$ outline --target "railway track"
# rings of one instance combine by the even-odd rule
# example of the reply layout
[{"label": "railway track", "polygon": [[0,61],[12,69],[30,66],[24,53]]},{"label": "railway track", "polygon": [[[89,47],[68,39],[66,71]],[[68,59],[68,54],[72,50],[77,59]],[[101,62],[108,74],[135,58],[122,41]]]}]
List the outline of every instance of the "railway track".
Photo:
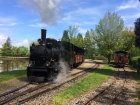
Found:
[{"label": "railway track", "polygon": [[76,81],[76,79],[81,77],[82,76],[83,76],[92,71],[98,68],[99,64],[95,64],[92,68],[89,68],[80,72],[72,74],[71,73],[70,79],[67,80],[67,81],[60,83],[42,83],[38,85],[36,84],[27,84],[23,86],[17,88],[6,92],[1,94],[0,95],[0,105],[6,104],[9,105],[19,105],[24,103],[34,98],[39,97],[37,96],[44,94],[42,93],[46,93],[59,88],[65,84],[69,83],[73,81]]},{"label": "railway track", "polygon": [[120,94],[123,93],[124,86],[126,82],[126,75],[127,77],[126,73],[125,68],[120,69],[120,68],[116,71],[118,71],[116,76],[112,83],[111,82],[108,86],[100,88],[100,90],[96,93],[91,96],[89,96],[91,97],[83,102],[82,101],[82,105],[112,105],[116,103],[118,98],[119,98]]}]

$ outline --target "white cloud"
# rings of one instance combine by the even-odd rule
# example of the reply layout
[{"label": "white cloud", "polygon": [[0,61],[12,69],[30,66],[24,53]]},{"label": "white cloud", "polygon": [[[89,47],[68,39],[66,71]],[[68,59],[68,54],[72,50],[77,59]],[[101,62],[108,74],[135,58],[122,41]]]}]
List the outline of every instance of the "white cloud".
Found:
[{"label": "white cloud", "polygon": [[122,5],[118,6],[116,9],[116,11],[118,11],[126,9],[136,8],[140,5],[138,0],[128,0],[128,2],[123,2]]},{"label": "white cloud", "polygon": [[3,34],[0,34],[0,49],[2,46],[2,44],[4,44],[7,38],[7,36]]},{"label": "white cloud", "polygon": [[85,34],[87,31],[87,29],[81,28],[80,27],[78,28],[80,33],[84,35],[85,35]]},{"label": "white cloud", "polygon": [[122,16],[123,19],[125,20],[132,19],[136,19],[140,17],[140,13],[134,13],[136,14],[131,14]]},{"label": "white cloud", "polygon": [[31,24],[27,26],[36,27],[47,27],[48,25],[44,23],[37,23],[35,24]]},{"label": "white cloud", "polygon": [[8,24],[8,26],[14,26],[20,23],[13,22],[13,23]]},{"label": "white cloud", "polygon": [[22,24],[19,22],[17,22],[15,18],[9,17],[0,17],[0,27],[2,27],[6,26],[4,27],[9,26],[16,26],[18,24]]},{"label": "white cloud", "polygon": [[26,39],[25,38],[22,42],[16,41],[11,41],[13,42],[12,45],[14,46],[18,46],[16,47],[22,46],[29,47],[29,41]]},{"label": "white cloud", "polygon": [[92,8],[80,8],[76,10],[68,12],[67,12],[62,20],[63,21],[59,21],[62,23],[70,25],[69,24],[79,25],[77,26],[86,25],[92,25],[96,23],[99,18],[100,16],[101,18],[102,13],[101,15],[100,9],[95,7],[96,8],[90,7]]},{"label": "white cloud", "polygon": [[[29,47],[29,41],[26,39],[24,39],[24,40],[20,42],[20,41],[15,40],[11,40],[12,47],[13,46],[18,46],[16,47],[22,46]],[[3,34],[0,34],[0,49],[4,43],[5,43],[7,38],[8,38],[8,36]]]}]

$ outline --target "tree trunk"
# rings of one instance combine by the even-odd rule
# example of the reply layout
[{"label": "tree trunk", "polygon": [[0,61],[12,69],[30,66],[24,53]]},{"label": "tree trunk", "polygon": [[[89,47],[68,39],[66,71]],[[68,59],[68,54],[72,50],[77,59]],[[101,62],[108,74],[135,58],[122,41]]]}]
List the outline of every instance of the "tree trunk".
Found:
[{"label": "tree trunk", "polygon": [[108,55],[108,64],[110,64],[111,55]]}]

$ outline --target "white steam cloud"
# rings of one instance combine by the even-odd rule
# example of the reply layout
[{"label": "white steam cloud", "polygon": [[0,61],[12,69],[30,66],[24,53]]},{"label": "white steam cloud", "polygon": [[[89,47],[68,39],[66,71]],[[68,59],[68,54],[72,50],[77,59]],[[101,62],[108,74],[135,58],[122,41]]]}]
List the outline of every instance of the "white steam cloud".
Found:
[{"label": "white steam cloud", "polygon": [[59,64],[60,69],[61,68],[60,72],[54,81],[55,82],[62,82],[66,81],[68,74],[68,73],[70,69],[69,65],[62,59],[60,59]]},{"label": "white steam cloud", "polygon": [[62,0],[21,0],[24,2],[22,2],[24,6],[28,7],[29,9],[34,10],[41,16],[41,21],[46,24],[49,25],[53,25],[57,23],[61,16],[60,10],[60,6],[59,8],[61,1]]}]

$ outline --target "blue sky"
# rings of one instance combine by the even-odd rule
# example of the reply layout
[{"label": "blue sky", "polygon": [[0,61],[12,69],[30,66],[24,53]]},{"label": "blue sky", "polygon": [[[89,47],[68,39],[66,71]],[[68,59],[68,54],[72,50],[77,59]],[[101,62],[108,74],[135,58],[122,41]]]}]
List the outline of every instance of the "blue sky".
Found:
[{"label": "blue sky", "polygon": [[140,4],[139,0],[0,0],[0,48],[7,38],[9,36],[11,40],[13,46],[23,46],[21,45],[28,47],[30,42],[34,41],[40,38],[41,31],[42,27],[43,29],[47,29],[47,37],[53,38],[58,40],[62,37],[63,33],[64,30],[68,29],[68,26],[71,25],[79,26],[79,32],[84,36],[87,30],[91,29],[95,29],[96,25],[98,24],[100,19],[102,19],[107,11],[114,12],[115,12],[123,18],[126,27],[133,27],[134,25],[135,20],[140,17]]}]

